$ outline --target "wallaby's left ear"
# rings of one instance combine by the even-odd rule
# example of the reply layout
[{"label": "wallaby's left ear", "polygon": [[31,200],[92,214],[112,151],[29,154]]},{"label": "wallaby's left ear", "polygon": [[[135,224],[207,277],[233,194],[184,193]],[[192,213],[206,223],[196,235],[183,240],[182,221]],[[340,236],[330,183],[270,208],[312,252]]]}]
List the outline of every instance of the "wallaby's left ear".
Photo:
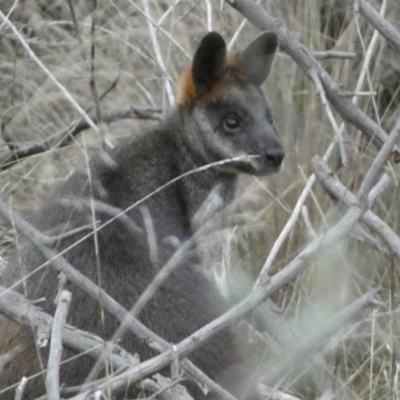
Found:
[{"label": "wallaby's left ear", "polygon": [[239,57],[244,65],[245,73],[255,85],[260,86],[266,79],[270,71],[278,45],[278,38],[273,32],[264,32],[251,42],[242,52]]},{"label": "wallaby's left ear", "polygon": [[225,70],[226,62],[226,57],[227,51],[225,41],[219,33],[215,32],[210,32],[203,38],[193,58],[192,71],[192,76],[196,89],[197,94],[201,94],[209,90],[214,83],[219,79]]}]

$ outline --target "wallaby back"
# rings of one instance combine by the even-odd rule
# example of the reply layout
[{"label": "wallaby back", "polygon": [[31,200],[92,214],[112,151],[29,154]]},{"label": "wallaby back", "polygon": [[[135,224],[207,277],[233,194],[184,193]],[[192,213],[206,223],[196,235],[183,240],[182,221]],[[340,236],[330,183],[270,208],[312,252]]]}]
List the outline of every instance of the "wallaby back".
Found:
[{"label": "wallaby back", "polygon": [[[192,239],[200,225],[196,216],[214,189],[218,187],[219,204],[212,217],[233,201],[238,173],[265,175],[278,170],[285,155],[275,135],[269,107],[259,87],[267,78],[277,46],[277,37],[271,33],[262,33],[242,53],[227,59],[225,42],[218,33],[212,32],[204,37],[194,57],[193,64],[183,74],[176,107],[166,119],[153,129],[124,141],[114,149],[90,162],[90,174],[84,170],[77,171],[43,203],[31,222],[50,237],[90,224],[94,225],[92,208],[94,204],[96,225],[100,226],[125,209],[124,217],[115,219],[97,232],[96,242],[93,236],[77,244],[88,231],[65,237],[56,245],[56,251],[70,248],[64,255],[68,262],[102,288],[127,309],[131,309],[158,272],[185,241]],[[196,249],[192,247],[179,267],[172,272],[137,317],[147,326],[172,344],[179,342],[227,310],[228,305],[219,293],[214,283],[204,273]],[[45,394],[46,349],[38,349],[31,329],[20,327],[2,318],[0,322],[0,347],[3,356],[0,360],[0,398],[13,400],[15,386],[22,377],[37,376],[29,380],[24,399],[30,400]],[[40,305],[46,312],[53,314],[55,310],[54,300],[57,293],[57,273],[52,267],[38,268],[47,260],[31,245],[26,242],[20,255],[15,257],[5,274],[3,284],[10,286],[21,281],[20,289],[30,299],[46,298]],[[223,376],[229,390],[236,390],[231,383],[238,382],[236,367],[245,361],[245,350],[234,331],[228,330],[219,334],[189,357],[212,378]],[[103,312],[98,304],[84,292],[70,284],[66,286],[73,294],[67,323],[110,340],[120,324],[115,318]],[[82,384],[90,372],[93,362],[89,357],[82,356],[62,364],[60,381],[68,386]],[[120,343],[130,354],[138,353],[142,361],[155,355],[148,345],[126,332]],[[191,386],[192,393],[197,400],[206,396]],[[72,354],[65,349],[66,358]],[[147,196],[146,200],[132,207]],[[217,163],[206,169],[209,163]]]}]

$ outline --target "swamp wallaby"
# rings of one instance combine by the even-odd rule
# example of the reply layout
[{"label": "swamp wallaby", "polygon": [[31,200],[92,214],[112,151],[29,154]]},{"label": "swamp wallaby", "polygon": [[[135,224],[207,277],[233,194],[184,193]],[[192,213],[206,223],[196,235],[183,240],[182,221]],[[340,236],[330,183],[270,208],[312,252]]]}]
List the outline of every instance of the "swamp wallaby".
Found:
[{"label": "swamp wallaby", "polygon": [[[277,47],[277,36],[271,33],[262,33],[241,53],[231,58],[227,57],[226,43],[218,33],[210,32],[202,39],[191,66],[184,72],[178,95],[177,106],[164,121],[150,131],[133,136],[102,156],[91,161],[89,170],[77,171],[43,203],[30,223],[49,236],[58,235],[89,224],[101,226],[122,210],[127,210],[123,218],[117,218],[89,238],[73,245],[89,231],[63,236],[55,248],[59,251],[71,247],[64,255],[68,262],[100,286],[127,309],[131,309],[141,294],[151,283],[155,276],[182,244],[194,237],[199,224],[193,222],[199,210],[217,186],[220,199],[219,212],[233,201],[238,173],[265,175],[278,171],[285,154],[275,135],[270,109],[259,87],[267,78]],[[172,272],[137,316],[146,326],[171,343],[179,342],[227,310],[228,306],[212,281],[203,273],[200,259],[193,245],[179,267]],[[14,399],[15,384],[23,377],[37,376],[29,380],[24,399],[33,399],[46,393],[44,374],[47,352],[37,348],[32,330],[20,327],[2,318],[0,322],[0,346],[3,356],[0,378],[0,399]],[[19,288],[30,300],[45,299],[39,306],[52,315],[55,309],[54,301],[57,293],[58,273],[50,266],[31,273],[46,261],[33,245],[26,244],[4,274],[3,285],[10,286],[20,282]],[[244,355],[234,330],[226,330],[188,357],[212,378],[218,380],[229,368],[242,362]],[[67,288],[73,293],[67,323],[110,340],[120,323],[106,312],[86,293],[67,283]],[[84,383],[94,363],[91,359],[81,356],[62,365],[60,381],[69,386]],[[154,355],[154,350],[130,333],[125,333],[119,343],[132,354],[138,353],[142,361]],[[191,393],[198,399],[208,397],[192,386]],[[14,356],[8,363],[4,355],[11,351]],[[219,163],[209,168],[201,168],[211,163]],[[146,197],[139,206],[131,206]],[[66,348],[64,354],[71,355]]]}]

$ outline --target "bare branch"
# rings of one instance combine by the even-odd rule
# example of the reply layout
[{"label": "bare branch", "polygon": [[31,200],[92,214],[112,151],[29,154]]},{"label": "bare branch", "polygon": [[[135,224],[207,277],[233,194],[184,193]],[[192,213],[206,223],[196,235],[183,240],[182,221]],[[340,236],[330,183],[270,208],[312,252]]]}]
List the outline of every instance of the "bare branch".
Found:
[{"label": "bare branch", "polygon": [[[20,148],[15,148],[0,153],[0,170],[5,170],[11,167],[16,162],[24,158],[51,150],[52,149],[65,147],[70,144],[73,138],[81,132],[91,127],[85,120],[82,119],[72,123],[69,127],[49,138]],[[104,112],[102,116],[102,121],[105,123],[111,123],[123,119],[150,119],[159,120],[161,115],[161,109],[142,108],[131,105],[121,110],[109,111]],[[95,115],[91,115],[91,117],[97,124],[98,122]]]},{"label": "bare branch", "polygon": [[[360,13],[366,20],[378,30],[381,34],[392,46],[399,56],[400,54],[400,32],[384,18],[380,16],[378,12],[365,0],[357,0],[358,9],[355,11]],[[349,4],[354,6],[355,2],[354,0],[347,0]]]},{"label": "bare branch", "polygon": [[[178,377],[178,379],[174,380],[165,377],[159,374],[153,375],[153,379],[146,379],[141,382],[141,386],[148,391],[154,393],[146,400],[154,400],[158,399],[163,400],[194,400],[187,392],[184,386],[179,384],[185,380],[181,377]],[[172,391],[176,390],[176,392]]]},{"label": "bare branch", "polygon": [[331,110],[328,102],[326,98],[325,92],[320,79],[316,71],[312,69],[310,73],[311,78],[315,86],[320,97],[321,103],[327,115],[336,136],[339,147],[341,159],[341,162],[343,166],[347,165],[348,160],[345,149],[344,139],[342,133],[343,129],[340,129],[336,122],[336,121]]},{"label": "bare branch", "polygon": [[383,166],[388,160],[393,148],[397,141],[400,134],[400,117],[395,126],[387,140],[379,152],[365,176],[362,183],[357,196],[361,205],[367,205],[368,201],[368,195],[373,186],[377,182],[380,171]]},{"label": "bare branch", "polygon": [[75,10],[74,3],[72,0],[68,0],[68,3],[75,32],[77,38],[80,46],[81,55],[83,60],[86,60],[86,57],[84,51],[83,39],[82,38],[81,33],[78,22],[76,16]]},{"label": "bare branch", "polygon": [[129,4],[141,14],[144,18],[156,28],[164,35],[185,55],[187,59],[191,60],[191,55],[187,53],[185,49],[179,44],[169,32],[164,29],[155,21],[151,18],[149,14],[143,11],[134,1],[130,0],[128,0]]},{"label": "bare branch", "polygon": [[[349,207],[353,207],[358,204],[357,198],[336,178],[325,162],[319,159],[316,159],[313,164],[314,171],[317,176],[320,183],[328,192],[331,196],[347,205]],[[400,261],[400,238],[389,226],[370,210],[368,210],[362,217],[363,222],[364,222],[383,239]]]},{"label": "bare branch", "polygon": [[69,306],[72,294],[64,289],[59,297],[58,304],[55,314],[51,336],[49,357],[47,367],[46,382],[47,394],[49,400],[59,400],[60,398],[59,370],[62,353],[62,333],[66,320]]},{"label": "bare branch", "polygon": [[[133,365],[133,359],[121,348],[117,345],[105,342],[102,338],[92,334],[70,326],[66,325],[62,332],[62,339],[64,344],[69,348],[79,352],[85,353],[94,358],[98,358],[102,356],[105,348],[111,349],[107,353],[111,362],[117,369],[124,368],[128,365]],[[50,328],[54,322],[52,317],[33,305],[23,296],[7,288],[0,286],[0,312],[12,320],[20,324],[32,327],[35,329],[40,326],[46,326]]]},{"label": "bare branch", "polygon": [[261,386],[260,391],[262,395],[266,396],[266,399],[271,400],[300,400],[300,398],[284,393],[273,388],[270,388],[264,385],[259,385]]},{"label": "bare branch", "polygon": [[157,63],[163,74],[164,82],[169,104],[171,107],[175,101],[174,96],[171,85],[170,80],[161,52],[158,40],[155,31],[155,27],[159,28],[156,22],[153,21],[150,15],[150,10],[148,0],[143,0],[145,14],[146,14],[150,36]]},{"label": "bare branch", "polygon": [[[256,286],[261,282],[269,279],[269,272],[275,258],[284,242],[288,236],[297,220],[300,213],[303,205],[311,189],[314,184],[316,179],[315,174],[312,174],[309,178],[299,197],[295,206],[289,218],[281,232],[278,237],[275,241],[262,268],[262,269],[256,282]],[[333,145],[332,143],[328,151],[333,149]]]},{"label": "bare branch", "polygon": [[106,144],[112,148],[113,146],[108,142],[106,137],[101,129],[102,120],[102,116],[99,98],[95,77],[95,57],[96,51],[95,40],[96,18],[97,4],[97,0],[93,0],[92,18],[91,25],[91,34],[90,57],[90,77],[89,82],[91,93],[95,107],[96,119],[97,119],[98,131],[102,138],[103,142],[103,146]]}]

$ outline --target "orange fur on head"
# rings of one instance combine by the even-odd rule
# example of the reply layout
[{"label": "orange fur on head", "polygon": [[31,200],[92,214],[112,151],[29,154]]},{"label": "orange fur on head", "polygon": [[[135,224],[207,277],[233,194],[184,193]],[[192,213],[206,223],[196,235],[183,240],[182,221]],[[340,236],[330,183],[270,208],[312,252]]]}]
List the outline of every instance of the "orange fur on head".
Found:
[{"label": "orange fur on head", "polygon": [[227,64],[227,68],[230,70],[240,74],[245,74],[245,66],[243,61],[241,57],[241,54],[238,54],[228,59]]},{"label": "orange fur on head", "polygon": [[224,74],[212,85],[210,89],[203,93],[198,93],[197,89],[194,83],[192,75],[192,70],[191,66],[188,66],[183,73],[178,87],[177,98],[177,105],[180,106],[189,108],[193,106],[194,102],[198,100],[204,103],[210,103],[216,100],[223,89],[229,84],[229,80],[226,78],[229,72],[239,73],[244,74],[244,66],[240,56],[236,56],[226,61],[226,66]]},{"label": "orange fur on head", "polygon": [[194,101],[196,97],[196,88],[192,76],[192,70],[191,66],[188,66],[183,73],[178,88],[177,98],[177,102],[178,106],[190,107]]}]

